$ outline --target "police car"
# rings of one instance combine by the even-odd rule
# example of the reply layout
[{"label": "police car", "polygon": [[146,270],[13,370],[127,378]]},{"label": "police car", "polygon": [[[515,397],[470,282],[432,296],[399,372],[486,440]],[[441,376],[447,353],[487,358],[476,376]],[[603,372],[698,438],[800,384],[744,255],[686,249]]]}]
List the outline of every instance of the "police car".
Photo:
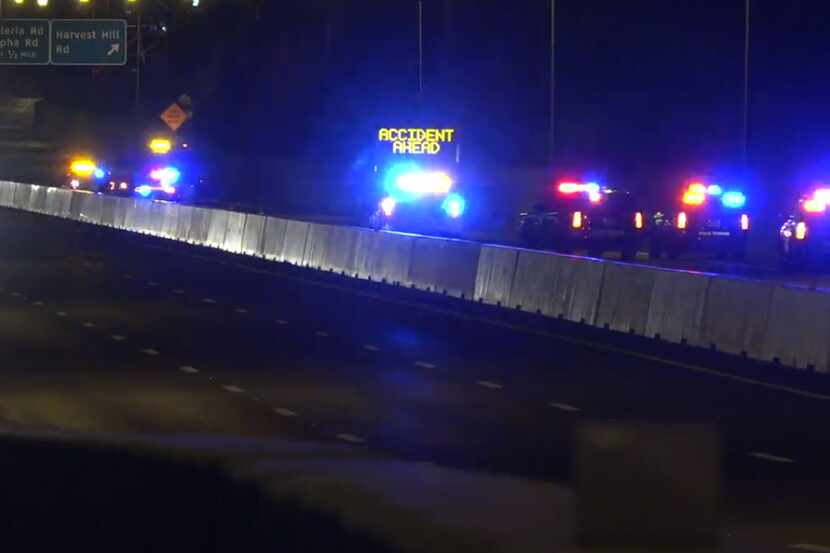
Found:
[{"label": "police car", "polygon": [[589,255],[598,256],[609,250],[619,251],[623,259],[633,259],[642,244],[646,226],[646,218],[633,195],[622,189],[599,185],[595,182],[563,181],[554,186],[553,193],[548,195],[542,203],[537,204],[532,212],[519,213],[519,241],[522,246],[568,252],[587,250]]},{"label": "police car", "polygon": [[652,218],[651,251],[652,257],[659,257],[664,253],[672,259],[688,251],[701,251],[715,254],[719,257],[731,256],[737,259],[745,258],[747,238],[750,228],[750,215],[747,211],[747,199],[745,194],[737,188],[725,188],[718,184],[695,180],[683,188],[678,207],[670,211],[657,211]]}]

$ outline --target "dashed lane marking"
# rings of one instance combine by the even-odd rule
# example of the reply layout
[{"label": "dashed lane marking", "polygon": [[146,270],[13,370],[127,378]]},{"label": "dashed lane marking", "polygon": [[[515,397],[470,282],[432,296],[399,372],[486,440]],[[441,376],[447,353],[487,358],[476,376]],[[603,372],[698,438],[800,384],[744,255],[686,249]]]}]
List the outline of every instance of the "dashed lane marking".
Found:
[{"label": "dashed lane marking", "polygon": [[158,286],[158,283],[153,281],[148,281],[147,284],[148,286],[153,287]]},{"label": "dashed lane marking", "polygon": [[297,417],[298,415],[296,412],[286,408],[273,408],[274,412],[284,417]]},{"label": "dashed lane marking", "polygon": [[772,462],[789,464],[796,463],[796,460],[789,458],[767,453],[763,452],[750,452],[749,455],[756,458]]},{"label": "dashed lane marking", "polygon": [[413,364],[416,366],[422,368],[428,369],[432,369],[436,368],[436,365],[428,362],[420,361],[418,361]]},{"label": "dashed lane marking", "polygon": [[95,326],[95,324],[91,322],[86,322],[81,325],[85,328],[94,328]]},{"label": "dashed lane marking", "polygon": [[287,321],[279,319],[275,320],[275,323],[279,325],[287,325],[288,323]]},{"label": "dashed lane marking", "polygon": [[327,332],[323,331],[319,331],[315,332],[316,335],[322,337],[328,337],[329,335]]},{"label": "dashed lane marking", "polygon": [[235,385],[223,385],[223,388],[228,391],[234,393],[244,393],[244,389]]},{"label": "dashed lane marking", "polygon": [[171,292],[178,295],[184,294],[184,290],[180,289],[173,289]]},{"label": "dashed lane marking", "polygon": [[23,295],[22,293],[18,292],[14,291],[16,292],[11,292],[11,294],[10,295],[14,297],[22,297]]},{"label": "dashed lane marking", "polygon": [[122,341],[126,340],[126,337],[122,335],[119,335],[115,334],[117,335],[112,335],[111,338],[115,341]]},{"label": "dashed lane marking", "polygon": [[365,443],[365,439],[352,434],[344,433],[340,433],[342,434],[337,434],[336,438],[343,441],[350,443],[357,444],[361,444]]},{"label": "dashed lane marking", "polygon": [[239,307],[234,310],[235,313],[244,314],[248,313],[248,309],[240,307]]},{"label": "dashed lane marking", "polygon": [[155,356],[159,355],[159,351],[155,349],[151,348],[146,348],[141,350],[141,352],[147,355],[154,356]]},{"label": "dashed lane marking", "polygon": [[553,402],[547,403],[551,407],[565,411],[570,412],[579,412],[582,410],[575,406],[569,404]]},{"label": "dashed lane marking", "polygon": [[376,352],[380,351],[380,348],[376,346],[369,344],[363,345],[363,349],[369,351]]},{"label": "dashed lane marking", "polygon": [[63,311],[59,311],[55,314],[59,317],[67,317],[67,313]]},{"label": "dashed lane marking", "polygon": [[133,279],[133,276],[129,274],[125,274],[124,276],[123,274],[123,278],[129,280]]},{"label": "dashed lane marking", "polygon": [[792,544],[788,546],[790,549],[794,549],[798,550],[811,552],[816,553],[830,553],[830,547],[814,544],[806,543],[801,544]]},{"label": "dashed lane marking", "polygon": [[504,387],[500,384],[495,382],[484,380],[478,380],[476,383],[480,386],[490,389],[498,390],[503,388]]},{"label": "dashed lane marking", "polygon": [[216,300],[215,300],[211,298],[205,298],[201,300],[203,302],[201,303],[213,304],[217,303]]},{"label": "dashed lane marking", "polygon": [[44,302],[40,301],[36,301],[31,305],[35,306],[40,307],[44,306]]},{"label": "dashed lane marking", "polygon": [[200,372],[195,368],[191,366],[182,366],[178,368],[180,371],[191,374],[194,374]]}]

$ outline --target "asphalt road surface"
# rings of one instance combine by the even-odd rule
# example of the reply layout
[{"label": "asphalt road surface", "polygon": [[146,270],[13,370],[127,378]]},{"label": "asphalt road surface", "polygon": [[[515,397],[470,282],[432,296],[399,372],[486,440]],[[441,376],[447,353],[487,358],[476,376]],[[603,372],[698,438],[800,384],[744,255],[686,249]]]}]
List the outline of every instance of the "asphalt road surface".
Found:
[{"label": "asphalt road surface", "polygon": [[9,427],[99,434],[194,435],[271,438],[345,444],[381,457],[566,484],[572,479],[575,431],[582,421],[706,422],[721,433],[723,518],[727,538],[751,544],[745,551],[785,551],[798,544],[830,547],[830,481],[830,380],[814,375],[480,305],[111,230],[6,209],[0,210],[0,351],[0,422]]}]

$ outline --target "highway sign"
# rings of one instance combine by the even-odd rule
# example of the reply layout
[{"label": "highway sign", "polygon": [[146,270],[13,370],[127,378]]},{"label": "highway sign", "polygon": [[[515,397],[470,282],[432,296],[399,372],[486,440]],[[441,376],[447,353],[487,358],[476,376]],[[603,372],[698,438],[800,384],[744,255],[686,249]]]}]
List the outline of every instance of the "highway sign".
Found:
[{"label": "highway sign", "polygon": [[188,114],[180,107],[178,103],[172,103],[160,116],[161,118],[170,129],[174,132],[189,119]]},{"label": "highway sign", "polygon": [[127,24],[125,20],[87,19],[57,19],[52,21],[51,34],[51,64],[56,65],[124,65],[127,61]]},{"label": "highway sign", "polygon": [[49,53],[49,21],[34,19],[0,19],[0,65],[48,65],[50,60]]}]

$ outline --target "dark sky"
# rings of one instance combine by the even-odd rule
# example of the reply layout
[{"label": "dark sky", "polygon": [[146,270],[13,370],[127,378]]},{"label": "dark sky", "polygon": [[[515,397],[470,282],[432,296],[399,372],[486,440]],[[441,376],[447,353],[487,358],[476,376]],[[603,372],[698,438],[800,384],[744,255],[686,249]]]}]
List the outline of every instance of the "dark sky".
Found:
[{"label": "dark sky", "polygon": [[[460,128],[467,161],[517,166],[543,166],[547,158],[550,36],[548,0],[424,0],[424,95],[418,96],[416,0],[303,0],[259,1],[203,0],[203,15],[161,14],[171,30],[149,57],[143,87],[148,118],[184,91],[194,98],[197,113],[190,131],[244,153],[278,157],[348,160],[371,139],[371,130],[378,125],[417,120]],[[758,182],[771,191],[830,174],[827,133],[830,114],[827,99],[830,63],[830,3],[819,0],[753,0],[749,172],[741,164],[741,126],[744,24],[744,0],[557,0],[556,167],[563,173],[592,174],[637,188],[697,173],[734,181]],[[69,81],[82,88],[91,79],[89,69],[35,68],[47,99],[118,113],[132,101],[130,69],[107,70],[95,76],[98,92],[68,97],[63,89]]]}]

